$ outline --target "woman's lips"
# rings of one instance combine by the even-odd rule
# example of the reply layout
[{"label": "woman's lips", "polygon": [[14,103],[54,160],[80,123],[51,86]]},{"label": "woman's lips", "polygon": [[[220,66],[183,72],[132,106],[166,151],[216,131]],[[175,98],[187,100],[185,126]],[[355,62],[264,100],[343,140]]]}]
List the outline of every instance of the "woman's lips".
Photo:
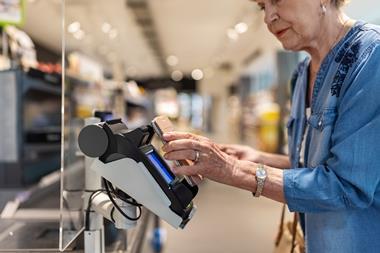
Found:
[{"label": "woman's lips", "polygon": [[280,38],[281,37],[287,32],[288,29],[289,31],[289,28],[284,28],[286,29],[283,29],[275,33],[276,37]]}]

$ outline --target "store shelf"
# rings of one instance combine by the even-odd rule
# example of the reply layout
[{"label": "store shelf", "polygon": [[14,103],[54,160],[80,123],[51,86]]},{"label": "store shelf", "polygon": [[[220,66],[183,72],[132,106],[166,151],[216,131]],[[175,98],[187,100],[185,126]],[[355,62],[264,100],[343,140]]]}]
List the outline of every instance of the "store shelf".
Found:
[{"label": "store shelf", "polygon": [[[1,87],[0,96],[0,101],[4,101],[4,114],[6,119],[2,125],[2,139],[7,141],[0,147],[6,151],[5,155],[0,156],[0,166],[2,170],[2,175],[0,178],[0,186],[14,188],[27,186],[37,181],[41,177],[50,171],[59,169],[60,159],[60,149],[61,129],[60,125],[61,117],[61,86],[58,74],[55,79],[47,80],[44,72],[35,71],[33,75],[18,68],[0,72]],[[43,108],[45,101],[48,108]]]},{"label": "store shelf", "polygon": [[146,97],[138,97],[126,96],[126,100],[127,104],[131,104],[132,105],[141,107],[146,108],[147,108],[151,105],[151,101]]},{"label": "store shelf", "polygon": [[44,144],[36,143],[29,143],[28,145],[27,143],[24,147],[25,152],[31,152],[29,151],[45,153],[46,152],[59,151],[61,148],[61,144],[59,143],[48,143]]},{"label": "store shelf", "polygon": [[66,71],[66,77],[65,75],[66,81],[67,81],[76,85],[88,86],[94,83],[92,80],[88,80],[84,78],[69,71]]},{"label": "store shelf", "polygon": [[25,93],[31,89],[43,92],[48,93],[55,95],[61,95],[61,88],[60,86],[56,86],[52,84],[50,84],[43,80],[41,80],[34,78],[29,77],[25,77],[25,80],[23,88],[23,92]]}]

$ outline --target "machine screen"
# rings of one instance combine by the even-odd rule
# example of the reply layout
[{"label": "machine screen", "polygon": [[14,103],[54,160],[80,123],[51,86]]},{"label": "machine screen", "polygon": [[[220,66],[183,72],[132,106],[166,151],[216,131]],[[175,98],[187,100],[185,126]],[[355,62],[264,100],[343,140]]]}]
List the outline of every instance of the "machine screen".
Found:
[{"label": "machine screen", "polygon": [[146,154],[148,158],[156,168],[157,170],[168,184],[170,184],[174,179],[174,178],[162,163],[158,157],[157,153],[153,150],[151,150],[146,153]]}]

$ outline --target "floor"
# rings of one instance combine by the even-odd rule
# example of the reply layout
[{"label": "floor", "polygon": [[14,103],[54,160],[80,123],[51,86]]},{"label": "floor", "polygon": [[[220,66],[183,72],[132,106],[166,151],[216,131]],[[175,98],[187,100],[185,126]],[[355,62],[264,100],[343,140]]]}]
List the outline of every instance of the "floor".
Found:
[{"label": "floor", "polygon": [[167,239],[163,253],[225,253],[229,252],[238,253],[269,253],[273,251],[273,245],[277,230],[280,218],[281,204],[275,202],[264,198],[256,199],[248,192],[208,181],[201,185],[200,190],[196,198],[195,202],[198,208],[197,212],[193,218],[187,225],[184,230],[176,230],[172,228],[167,224],[163,224],[167,234]]}]

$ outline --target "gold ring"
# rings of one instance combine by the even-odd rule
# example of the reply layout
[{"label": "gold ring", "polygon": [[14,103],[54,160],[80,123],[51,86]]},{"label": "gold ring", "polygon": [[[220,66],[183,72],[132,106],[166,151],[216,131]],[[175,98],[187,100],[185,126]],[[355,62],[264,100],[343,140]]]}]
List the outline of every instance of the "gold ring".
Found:
[{"label": "gold ring", "polygon": [[200,157],[200,152],[197,150],[195,150],[195,156],[194,163],[197,163],[199,161]]}]

